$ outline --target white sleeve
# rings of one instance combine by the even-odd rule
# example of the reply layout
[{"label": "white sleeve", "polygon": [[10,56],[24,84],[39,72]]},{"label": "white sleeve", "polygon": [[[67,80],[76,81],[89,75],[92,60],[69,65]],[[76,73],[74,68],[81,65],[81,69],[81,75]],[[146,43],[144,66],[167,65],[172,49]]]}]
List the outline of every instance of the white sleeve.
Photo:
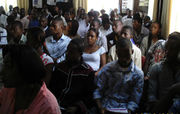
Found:
[{"label": "white sleeve", "polygon": [[148,36],[147,36],[145,37],[144,37],[140,46],[141,52],[143,56],[146,56],[146,53],[148,45]]},{"label": "white sleeve", "polygon": [[115,45],[111,47],[108,54],[108,62],[112,62],[113,61],[118,60],[118,58],[116,52],[116,46]]},{"label": "white sleeve", "polygon": [[42,60],[44,64],[44,66],[48,65],[49,64],[53,64],[54,63],[53,59],[49,56],[45,54],[44,56],[43,54]]},{"label": "white sleeve", "polygon": [[139,67],[141,70],[142,68],[142,58],[141,51],[137,46],[136,53],[134,56],[134,62],[138,68]]},{"label": "white sleeve", "polygon": [[100,55],[104,54],[105,52],[106,54],[106,51],[104,47],[101,47],[100,50]]},{"label": "white sleeve", "polygon": [[102,36],[102,45],[105,49],[106,52],[108,52],[107,39],[105,35],[103,38]]}]

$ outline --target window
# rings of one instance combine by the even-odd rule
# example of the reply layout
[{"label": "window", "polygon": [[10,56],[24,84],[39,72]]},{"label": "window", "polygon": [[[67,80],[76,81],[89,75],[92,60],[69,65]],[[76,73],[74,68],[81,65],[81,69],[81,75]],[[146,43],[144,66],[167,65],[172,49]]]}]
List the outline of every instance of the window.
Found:
[{"label": "window", "polygon": [[179,4],[180,4],[180,0],[172,0],[171,6],[171,10],[170,25],[170,33],[174,32],[175,31],[180,32],[180,11],[179,13],[180,9]]},{"label": "window", "polygon": [[88,10],[89,12],[92,8],[93,9],[100,12],[101,8],[102,9],[106,10],[106,13],[109,14],[110,12],[111,11],[115,9],[115,8],[119,9],[119,0],[111,0],[113,1],[107,0],[88,0]]},{"label": "window", "polygon": [[9,10],[9,5],[13,5],[11,6],[16,7],[17,5],[17,0],[0,0],[0,6],[3,6],[6,12],[7,11]]}]

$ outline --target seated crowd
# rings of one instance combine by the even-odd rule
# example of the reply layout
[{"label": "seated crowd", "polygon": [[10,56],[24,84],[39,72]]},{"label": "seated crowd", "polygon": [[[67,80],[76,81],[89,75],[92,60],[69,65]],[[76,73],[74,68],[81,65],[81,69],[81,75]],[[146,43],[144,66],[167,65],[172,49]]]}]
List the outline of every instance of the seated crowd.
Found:
[{"label": "seated crowd", "polygon": [[117,9],[114,9],[109,15],[105,13],[105,10],[101,10],[101,14],[97,11],[92,10],[86,14],[85,9],[79,7],[76,16],[73,8],[63,12],[60,7],[54,6],[49,11],[49,7],[45,7],[41,9],[34,8],[29,11],[28,15],[25,15],[25,10],[17,7],[7,13],[0,7],[0,79],[1,86],[0,91],[0,113],[5,114],[87,114],[112,114],[149,113],[180,113],[180,32],[172,32],[166,39],[161,36],[161,23],[157,21],[152,22],[148,16],[142,17],[138,12],[132,16],[131,10],[127,9],[127,14],[123,16],[117,13]]}]

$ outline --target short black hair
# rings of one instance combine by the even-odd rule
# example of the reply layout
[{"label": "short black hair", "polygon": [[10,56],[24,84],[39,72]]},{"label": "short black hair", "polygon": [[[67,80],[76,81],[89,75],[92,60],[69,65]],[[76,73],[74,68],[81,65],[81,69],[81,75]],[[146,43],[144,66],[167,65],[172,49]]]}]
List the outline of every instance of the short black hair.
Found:
[{"label": "short black hair", "polygon": [[121,32],[127,30],[129,30],[131,35],[133,35],[133,28],[131,26],[125,25],[124,27],[123,25]]},{"label": "short black hair", "polygon": [[45,15],[41,15],[39,20],[42,21],[40,20],[44,19],[48,20]]},{"label": "short black hair", "polygon": [[[19,77],[23,82],[21,83],[28,84],[32,84],[41,82],[42,80],[45,76],[46,71],[43,63],[40,57],[35,50],[31,47],[27,45],[6,45],[3,49],[3,57],[7,56],[11,58],[9,62],[10,62],[11,65],[17,67],[17,75],[19,75]],[[17,86],[22,84],[20,83]]]},{"label": "short black hair", "polygon": [[120,48],[124,48],[128,46],[129,47],[132,49],[132,44],[130,40],[126,38],[120,37],[119,37],[117,42],[116,45],[116,49],[118,50]]},{"label": "short black hair", "polygon": [[88,32],[91,31],[95,32],[97,36],[97,39],[99,35],[99,31],[94,28],[90,28],[88,31]]},{"label": "short black hair", "polygon": [[88,12],[88,16],[90,17],[94,17],[94,13],[92,12]]},{"label": "short black hair", "polygon": [[74,38],[74,40],[73,38],[69,44],[70,45],[75,45],[80,53],[83,53],[85,48],[85,43],[84,39],[80,38]]},{"label": "short black hair", "polygon": [[56,17],[52,19],[52,22],[56,21],[64,23],[63,22],[63,21],[61,17]]},{"label": "short black hair", "polygon": [[109,24],[110,24],[110,20],[107,18],[103,18],[102,21],[102,25]]},{"label": "short black hair", "polygon": [[99,25],[101,25],[101,23],[99,19],[95,18],[95,20],[94,18],[92,22],[98,22]]},{"label": "short black hair", "polygon": [[109,20],[109,15],[107,14],[103,14],[101,18],[103,19],[101,20],[108,18]]},{"label": "short black hair", "polygon": [[72,27],[69,32],[70,35],[75,36],[77,33],[79,26],[79,25],[78,21],[74,20],[72,20],[68,21],[72,23]]},{"label": "short black hair", "polygon": [[[174,32],[170,34],[168,38],[168,40],[165,47],[167,50],[169,46],[170,47],[174,49],[177,49],[179,47],[180,43],[180,33],[178,32]],[[170,42],[171,42],[171,43],[170,44]]]},{"label": "short black hair", "polygon": [[12,24],[12,29],[15,29],[17,26],[21,29],[23,29],[23,24],[19,21],[14,21]]},{"label": "short black hair", "polygon": [[27,34],[27,44],[31,46],[32,47],[37,50],[39,47],[43,46],[43,44],[45,40],[45,35],[42,29],[38,27],[35,27],[28,29]]},{"label": "short black hair", "polygon": [[133,20],[135,20],[142,25],[142,19],[139,14],[140,13],[136,13],[133,17]]},{"label": "short black hair", "polygon": [[8,25],[9,25],[13,24],[15,20],[15,16],[11,15],[7,17],[7,21]]},{"label": "short black hair", "polygon": [[150,17],[149,16],[145,16],[144,19],[145,20],[150,20]]}]

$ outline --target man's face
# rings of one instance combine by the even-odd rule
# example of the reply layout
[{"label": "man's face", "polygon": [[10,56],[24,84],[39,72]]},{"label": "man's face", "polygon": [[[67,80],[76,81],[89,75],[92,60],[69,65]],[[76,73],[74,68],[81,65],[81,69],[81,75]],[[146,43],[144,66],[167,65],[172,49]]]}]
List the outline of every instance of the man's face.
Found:
[{"label": "man's face", "polygon": [[132,37],[130,30],[126,29],[123,29],[121,33],[121,36],[124,38],[131,39]]},{"label": "man's face", "polygon": [[53,35],[61,34],[62,32],[62,23],[57,21],[53,21],[50,27],[50,29]]},{"label": "man's face", "polygon": [[114,21],[113,24],[113,30],[116,34],[117,33],[121,32],[122,27],[123,27],[122,23],[118,21]]},{"label": "man's face", "polygon": [[132,52],[132,49],[129,47],[127,46],[123,48],[118,48],[116,51],[118,58],[118,62],[121,67],[125,68],[129,67],[130,63],[131,65],[131,61],[132,57],[131,59]]},{"label": "man's face", "polygon": [[58,6],[54,7],[55,12],[58,13],[59,12],[59,8],[57,7]]},{"label": "man's face", "polygon": [[94,29],[98,30],[100,26],[98,22],[94,21],[93,23],[92,21],[91,28],[96,28]]},{"label": "man's face", "polygon": [[18,26],[14,26],[16,27],[12,28],[12,33],[14,37],[14,41],[18,43],[21,38],[21,37],[23,33],[23,29]]},{"label": "man's face", "polygon": [[139,24],[137,20],[133,20],[133,29],[136,30],[140,28],[141,27],[140,22]]},{"label": "man's face", "polygon": [[110,24],[108,23],[104,23],[106,24],[103,24],[104,29],[107,30],[110,28]]},{"label": "man's face", "polygon": [[40,23],[43,28],[45,28],[47,26],[48,22],[46,18],[41,18]]}]

